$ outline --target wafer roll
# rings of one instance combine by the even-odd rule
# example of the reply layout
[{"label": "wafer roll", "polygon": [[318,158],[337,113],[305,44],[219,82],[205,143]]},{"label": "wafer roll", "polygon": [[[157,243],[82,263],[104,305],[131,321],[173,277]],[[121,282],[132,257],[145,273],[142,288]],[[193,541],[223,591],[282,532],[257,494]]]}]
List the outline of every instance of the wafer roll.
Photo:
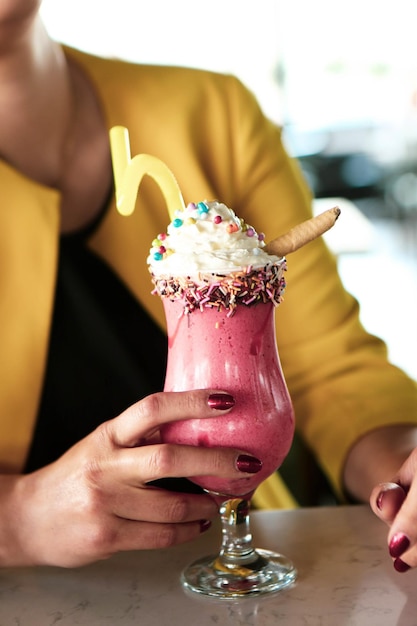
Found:
[{"label": "wafer roll", "polygon": [[338,207],[334,207],[306,221],[299,224],[286,233],[278,237],[267,244],[264,249],[270,254],[281,256],[285,256],[297,250],[311,241],[322,235],[334,225],[339,216],[341,211]]}]

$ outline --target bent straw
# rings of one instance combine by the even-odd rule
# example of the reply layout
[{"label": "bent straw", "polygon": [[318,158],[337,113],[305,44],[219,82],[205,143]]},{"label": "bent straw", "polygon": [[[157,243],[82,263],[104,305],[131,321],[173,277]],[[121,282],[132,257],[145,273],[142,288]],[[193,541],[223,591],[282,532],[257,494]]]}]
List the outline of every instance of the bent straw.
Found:
[{"label": "bent straw", "polygon": [[133,213],[140,184],[144,176],[147,175],[154,179],[159,186],[165,200],[170,218],[174,220],[175,210],[185,210],[185,204],[178,184],[173,174],[163,161],[154,156],[146,154],[139,154],[131,158],[128,130],[122,126],[116,126],[110,129],[110,143],[114,177],[116,198],[116,208],[121,215],[128,216]]},{"label": "bent straw", "polygon": [[[124,126],[116,126],[110,129],[110,143],[116,195],[116,206],[119,213],[125,216],[131,215],[134,210],[140,183],[145,175],[152,177],[159,186],[166,203],[170,219],[174,219],[176,210],[185,210],[185,204],[178,184],[173,174],[164,162],[154,156],[147,154],[138,154],[132,160],[128,131]],[[280,236],[268,243],[265,247],[265,252],[279,256],[285,256],[297,250],[314,239],[322,235],[334,225],[340,214],[340,208],[334,207],[296,226],[285,234]]]},{"label": "bent straw", "polygon": [[333,227],[341,212],[339,207],[333,207],[316,216],[297,225],[286,233],[276,238],[267,244],[264,249],[267,253],[282,257],[294,252],[306,244],[322,235],[332,227]]}]

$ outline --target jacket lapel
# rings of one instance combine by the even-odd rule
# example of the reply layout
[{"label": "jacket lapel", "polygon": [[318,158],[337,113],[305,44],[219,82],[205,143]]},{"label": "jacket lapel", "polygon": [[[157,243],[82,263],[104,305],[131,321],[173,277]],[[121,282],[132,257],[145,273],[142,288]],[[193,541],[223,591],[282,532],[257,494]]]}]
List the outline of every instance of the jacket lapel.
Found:
[{"label": "jacket lapel", "polygon": [[52,310],[57,258],[57,247],[59,224],[59,193],[35,183],[0,161],[0,225],[2,236],[0,250],[0,378],[3,390],[0,396],[0,416],[1,424],[0,455],[2,471],[17,471],[22,467],[31,438],[33,426],[37,411],[47,352],[48,337]]}]

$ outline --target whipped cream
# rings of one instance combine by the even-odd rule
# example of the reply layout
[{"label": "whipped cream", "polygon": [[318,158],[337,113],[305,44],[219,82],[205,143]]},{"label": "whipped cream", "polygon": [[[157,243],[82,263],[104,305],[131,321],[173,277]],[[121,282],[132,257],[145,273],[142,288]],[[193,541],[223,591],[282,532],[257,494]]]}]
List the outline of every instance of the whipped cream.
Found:
[{"label": "whipped cream", "polygon": [[153,242],[147,261],[151,272],[154,276],[196,276],[202,273],[229,273],[250,268],[262,267],[268,264],[279,263],[282,258],[268,254],[263,249],[265,245],[264,236],[237,216],[232,209],[217,201],[204,201],[197,204],[191,203],[182,211],[177,211],[173,220],[168,226],[166,233],[160,233]]}]

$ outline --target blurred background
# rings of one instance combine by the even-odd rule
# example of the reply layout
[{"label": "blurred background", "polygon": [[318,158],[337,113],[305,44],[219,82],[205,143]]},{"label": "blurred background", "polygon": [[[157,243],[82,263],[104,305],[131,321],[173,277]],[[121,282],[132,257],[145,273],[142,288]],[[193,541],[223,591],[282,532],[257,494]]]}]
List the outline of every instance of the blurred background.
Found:
[{"label": "blurred background", "polygon": [[43,0],[42,13],[49,32],[58,40],[91,53],[145,63],[184,65],[235,74],[254,92],[268,117],[283,126],[285,142],[290,153],[298,160],[315,195],[314,210],[318,212],[336,204],[342,207],[342,218],[326,238],[337,257],[342,278],[346,286],[360,301],[364,326],[387,341],[391,360],[417,378],[417,126],[417,46],[415,32],[415,0],[398,0],[394,3],[377,0],[352,0],[344,4],[323,0],[213,0],[204,4],[194,0],[154,0],[146,3],[139,0]]}]

